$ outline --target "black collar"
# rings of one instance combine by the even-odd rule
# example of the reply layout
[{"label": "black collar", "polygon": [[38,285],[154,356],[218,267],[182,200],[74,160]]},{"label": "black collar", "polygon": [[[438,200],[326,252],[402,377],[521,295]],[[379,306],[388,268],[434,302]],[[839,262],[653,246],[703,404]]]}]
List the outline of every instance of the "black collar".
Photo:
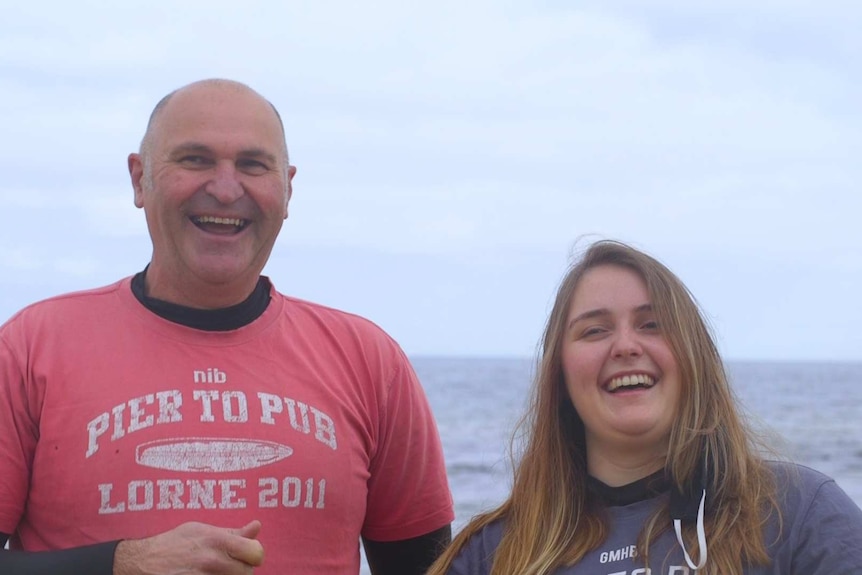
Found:
[{"label": "black collar", "polygon": [[617,487],[612,487],[591,476],[588,477],[588,486],[592,494],[598,497],[605,505],[610,507],[625,506],[637,502],[650,499],[669,490],[670,482],[665,475],[665,471],[661,469],[655,473],[631,483]]},{"label": "black collar", "polygon": [[226,331],[238,329],[249,324],[262,315],[270,301],[271,284],[265,276],[260,277],[254,290],[243,302],[226,308],[216,309],[198,309],[179,305],[147,296],[145,292],[145,269],[134,276],[131,283],[131,289],[137,300],[149,310],[161,317],[172,322],[193,328],[208,331]]}]

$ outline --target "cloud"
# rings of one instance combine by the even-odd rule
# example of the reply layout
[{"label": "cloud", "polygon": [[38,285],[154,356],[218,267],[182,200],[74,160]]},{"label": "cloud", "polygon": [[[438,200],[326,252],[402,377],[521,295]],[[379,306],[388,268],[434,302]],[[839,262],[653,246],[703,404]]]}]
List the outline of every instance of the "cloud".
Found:
[{"label": "cloud", "polygon": [[[513,290],[498,305],[516,298],[519,290],[537,298],[564,263],[549,256],[546,267],[518,273],[530,254],[564,254],[584,233],[630,241],[679,266],[705,296],[737,351],[779,353],[772,330],[788,332],[788,320],[778,312],[754,315],[749,299],[798,308],[828,287],[813,282],[814,270],[842,295],[859,280],[862,234],[855,218],[862,205],[856,186],[862,175],[855,151],[862,148],[862,122],[856,110],[862,89],[856,69],[862,47],[857,30],[862,7],[841,0],[706,4],[666,0],[529,4],[486,0],[414,4],[385,0],[361,4],[346,2],[235,3],[193,0],[178,6],[132,0],[121,3],[18,2],[7,7],[0,25],[0,161],[0,208],[7,217],[0,241],[11,248],[0,259],[0,274],[27,274],[32,282],[50,273],[73,282],[109,278],[145,263],[149,247],[143,213],[132,206],[125,156],[137,147],[153,104],[172,88],[201,77],[228,76],[250,83],[278,106],[284,118],[293,161],[299,168],[290,215],[279,244],[290,250],[343,250],[376,263],[420,259],[446,278],[426,277],[423,285],[452,307],[488,282]],[[860,312],[839,309],[838,296],[824,303],[831,311],[817,324],[847,341]],[[388,317],[395,300],[390,297],[368,313]],[[483,274],[467,274],[480,262],[494,262]],[[749,328],[749,317],[760,317],[764,331]],[[467,303],[451,316],[468,317]],[[494,314],[488,310],[484,325],[493,326]]]}]

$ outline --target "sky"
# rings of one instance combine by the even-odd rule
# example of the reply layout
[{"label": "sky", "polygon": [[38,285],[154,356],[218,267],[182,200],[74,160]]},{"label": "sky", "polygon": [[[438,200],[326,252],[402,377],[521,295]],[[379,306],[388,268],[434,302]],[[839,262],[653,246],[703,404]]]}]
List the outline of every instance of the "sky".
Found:
[{"label": "sky", "polygon": [[623,240],[659,258],[681,277],[702,305],[725,357],[735,361],[862,361],[862,228],[861,223],[862,73],[862,3],[847,1],[580,1],[438,0],[434,2],[311,0],[280,2],[60,2],[35,1],[8,3],[0,29],[0,322],[34,301],[64,292],[103,285],[144,269],[151,249],[142,212],[134,207],[125,158],[138,147],[150,110],[165,93],[194,80],[219,76],[246,82],[274,103],[284,119],[292,163],[298,167],[290,213],[265,271],[281,292],[367,316],[390,333],[410,355],[534,356],[559,281],[574,253],[600,237]]}]

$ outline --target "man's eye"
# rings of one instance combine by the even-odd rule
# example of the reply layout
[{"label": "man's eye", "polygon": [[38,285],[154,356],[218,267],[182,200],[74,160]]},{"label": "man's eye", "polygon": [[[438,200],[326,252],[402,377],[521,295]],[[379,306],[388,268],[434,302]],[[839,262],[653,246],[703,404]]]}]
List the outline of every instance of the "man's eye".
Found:
[{"label": "man's eye", "polygon": [[245,160],[240,160],[237,164],[239,168],[245,171],[252,173],[261,173],[269,170],[269,166],[266,164],[258,160],[248,159],[243,159]]},{"label": "man's eye", "polygon": [[179,162],[183,164],[190,165],[205,165],[209,163],[208,159],[206,157],[197,155],[189,155],[180,158]]}]

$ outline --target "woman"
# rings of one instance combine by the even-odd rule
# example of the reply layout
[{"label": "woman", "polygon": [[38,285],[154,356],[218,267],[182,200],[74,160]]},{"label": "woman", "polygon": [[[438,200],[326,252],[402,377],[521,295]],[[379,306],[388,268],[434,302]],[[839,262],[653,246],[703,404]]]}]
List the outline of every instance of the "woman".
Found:
[{"label": "woman", "polygon": [[692,295],[674,274],[653,258],[620,242],[601,241],[591,245],[562,281],[547,325],[530,408],[522,424],[527,436],[509,497],[501,506],[472,520],[430,570],[428,575],[685,575],[694,573],[714,575],[827,575],[862,573],[862,512],[830,478],[804,467],[768,461],[738,411],[713,339]]}]

